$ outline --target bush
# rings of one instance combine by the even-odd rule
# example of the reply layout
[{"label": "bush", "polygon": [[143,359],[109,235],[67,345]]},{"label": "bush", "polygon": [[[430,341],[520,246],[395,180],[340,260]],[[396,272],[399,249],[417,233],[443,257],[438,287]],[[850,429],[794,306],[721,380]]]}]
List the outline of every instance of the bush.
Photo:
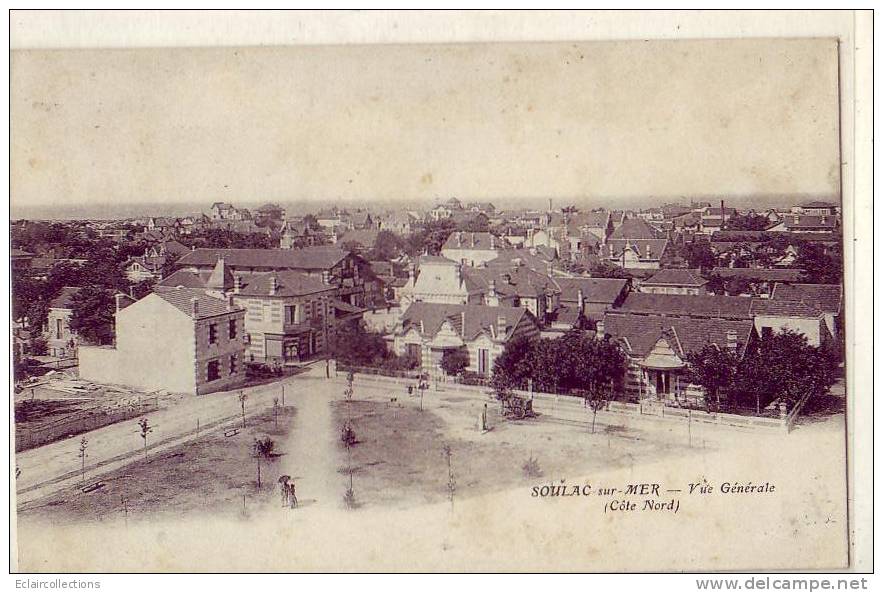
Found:
[{"label": "bush", "polygon": [[350,423],[346,422],[343,426],[341,430],[341,440],[344,445],[348,448],[353,446],[357,443],[355,431]]},{"label": "bush", "polygon": [[469,364],[470,360],[468,351],[464,346],[460,348],[445,350],[440,361],[440,366],[449,376],[456,376],[461,374]]},{"label": "bush", "polygon": [[465,385],[487,386],[490,382],[489,378],[476,372],[468,371],[464,371],[460,376],[460,382]]},{"label": "bush", "polygon": [[540,467],[537,459],[531,455],[525,462],[522,466],[525,476],[529,478],[536,478],[542,476],[542,471]]}]

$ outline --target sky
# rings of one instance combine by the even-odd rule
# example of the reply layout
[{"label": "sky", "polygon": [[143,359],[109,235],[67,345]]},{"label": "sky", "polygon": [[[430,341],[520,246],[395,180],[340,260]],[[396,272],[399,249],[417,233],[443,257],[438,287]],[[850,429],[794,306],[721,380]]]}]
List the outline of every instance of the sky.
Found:
[{"label": "sky", "polygon": [[837,45],[833,39],[744,40],[427,45],[326,46],[190,49],[16,50],[12,58],[11,202],[14,215],[29,208],[95,210],[107,205],[142,204],[175,210],[216,201],[255,204],[271,201],[320,207],[338,203],[430,203],[453,196],[466,200],[490,200],[502,207],[523,200],[584,206],[652,205],[708,196],[726,196],[732,204],[785,196],[836,196],[839,192]]}]

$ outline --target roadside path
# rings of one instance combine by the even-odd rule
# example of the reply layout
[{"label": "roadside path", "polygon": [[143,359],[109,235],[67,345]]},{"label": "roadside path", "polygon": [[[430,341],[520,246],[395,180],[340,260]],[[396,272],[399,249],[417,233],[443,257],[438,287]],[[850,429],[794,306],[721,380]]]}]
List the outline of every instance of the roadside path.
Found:
[{"label": "roadside path", "polygon": [[[130,463],[144,453],[137,417],[36,448],[17,453],[15,457],[16,466],[21,472],[16,480],[17,504],[36,499],[81,481],[79,450],[81,437],[87,438],[86,480]],[[175,405],[146,414],[152,429],[148,437],[148,455],[176,446],[193,439],[207,431],[236,426],[241,420],[241,407],[238,398],[239,390],[197,396]],[[294,396],[293,383],[299,379],[295,376],[280,381],[242,389],[248,396],[246,403],[246,417],[264,412],[281,393],[282,385],[286,384],[286,404],[290,395]],[[196,432],[198,419],[201,432]]]}]

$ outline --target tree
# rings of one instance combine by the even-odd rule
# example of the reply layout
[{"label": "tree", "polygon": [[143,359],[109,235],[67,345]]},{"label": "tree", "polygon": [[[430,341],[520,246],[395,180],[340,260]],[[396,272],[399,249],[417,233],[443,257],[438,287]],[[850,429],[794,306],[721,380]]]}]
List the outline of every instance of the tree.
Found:
[{"label": "tree", "polygon": [[369,254],[369,258],[373,261],[390,261],[398,257],[401,251],[402,241],[396,234],[388,230],[381,230],[377,235],[373,246]]},{"label": "tree", "polygon": [[770,221],[767,217],[751,212],[744,214],[736,214],[726,219],[725,226],[726,230],[736,230],[759,231],[766,230],[770,225]]},{"label": "tree", "polygon": [[269,436],[262,439],[255,438],[253,444],[252,450],[257,462],[257,488],[261,489],[261,459],[268,460],[272,458],[275,445],[275,443]]},{"label": "tree", "polygon": [[706,270],[714,268],[717,262],[716,256],[712,250],[710,244],[703,242],[694,242],[684,244],[682,251],[682,256],[687,262],[688,267]]},{"label": "tree", "polygon": [[623,268],[617,265],[607,262],[601,261],[592,265],[589,271],[591,277],[608,278],[617,278],[626,279],[631,278],[631,274]]},{"label": "tree", "polygon": [[88,442],[86,438],[82,436],[80,443],[78,456],[81,461],[81,482],[84,487],[85,485],[85,461],[88,456],[87,453]]},{"label": "tree", "polygon": [[333,357],[344,363],[360,366],[370,366],[378,359],[383,359],[387,358],[388,349],[386,343],[381,334],[368,331],[358,320],[338,326],[332,341],[331,350]]},{"label": "tree", "polygon": [[809,283],[830,284],[839,284],[842,279],[843,270],[842,257],[839,246],[832,247],[830,252],[821,243],[805,242],[798,249],[798,255],[794,262],[794,267],[805,270],[802,280]]},{"label": "tree", "polygon": [[89,285],[84,287],[71,298],[72,316],[70,320],[70,328],[82,339],[89,343],[100,345],[111,343],[114,335],[113,329],[115,304],[112,293],[105,289]]},{"label": "tree", "polygon": [[530,341],[522,336],[507,342],[502,353],[495,359],[492,371],[492,383],[498,391],[519,387],[530,377],[529,356],[533,346]]},{"label": "tree", "polygon": [[241,409],[242,423],[243,429],[246,425],[246,404],[248,397],[248,395],[242,391],[240,391],[238,396],[238,400],[240,403]]},{"label": "tree", "polygon": [[470,360],[469,353],[465,346],[454,349],[449,349],[444,351],[440,362],[440,367],[450,376],[459,376],[468,367]]},{"label": "tree", "polygon": [[153,429],[149,424],[148,420],[146,417],[139,420],[138,423],[140,430],[140,434],[143,440],[144,444],[144,450],[145,460],[147,457],[147,441],[148,435]]},{"label": "tree", "polygon": [[685,375],[687,380],[705,388],[706,392],[705,402],[708,409],[710,399],[716,400],[716,408],[719,412],[721,405],[721,395],[723,391],[732,386],[736,374],[739,361],[737,355],[728,348],[720,348],[714,344],[707,344],[701,349],[688,353],[686,358],[688,364]]}]

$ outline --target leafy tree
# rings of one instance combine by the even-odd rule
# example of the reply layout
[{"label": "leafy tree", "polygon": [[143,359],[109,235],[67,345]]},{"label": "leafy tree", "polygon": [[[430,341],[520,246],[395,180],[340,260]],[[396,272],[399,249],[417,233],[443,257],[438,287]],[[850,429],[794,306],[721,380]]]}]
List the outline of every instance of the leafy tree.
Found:
[{"label": "leafy tree", "polygon": [[468,350],[464,347],[453,349],[449,349],[444,351],[440,362],[440,366],[445,373],[451,376],[458,376],[468,367],[470,360]]},{"label": "leafy tree", "polygon": [[760,231],[765,230],[770,226],[770,222],[767,217],[751,212],[744,214],[736,214],[726,220],[725,225],[726,230],[737,230]]},{"label": "leafy tree", "polygon": [[362,366],[370,366],[378,359],[385,359],[388,351],[386,343],[381,334],[368,331],[360,322],[350,322],[337,328],[332,341],[332,355],[338,360],[344,363]]},{"label": "leafy tree", "polygon": [[712,250],[710,244],[703,242],[691,242],[684,244],[682,251],[682,256],[687,262],[688,267],[693,268],[698,268],[704,270],[708,270],[714,268],[717,262],[716,256]]},{"label": "leafy tree", "polygon": [[687,380],[705,388],[706,392],[705,403],[708,408],[711,400],[716,400],[716,409],[720,410],[722,392],[731,386],[736,375],[739,362],[737,355],[732,351],[726,348],[721,348],[713,344],[706,344],[702,349],[691,352],[686,356],[688,364],[685,375]]},{"label": "leafy tree", "polygon": [[272,459],[275,447],[275,443],[269,436],[262,439],[255,438],[253,444],[252,450],[257,463],[257,487],[261,489],[261,460],[268,460]]},{"label": "leafy tree", "polygon": [[89,343],[100,345],[111,343],[114,335],[113,328],[115,303],[111,292],[107,290],[93,286],[85,286],[71,298],[72,316],[70,322],[71,329],[82,339]]},{"label": "leafy tree", "polygon": [[631,278],[631,274],[620,266],[607,262],[601,261],[592,265],[589,271],[591,277],[608,278],[617,278],[626,279]]},{"label": "leafy tree", "polygon": [[798,250],[798,254],[793,266],[804,270],[803,280],[809,283],[832,284],[839,284],[842,279],[843,269],[842,256],[839,245],[832,247],[830,252],[821,243],[805,242]]},{"label": "leafy tree", "polygon": [[499,390],[503,390],[520,387],[530,376],[529,356],[533,346],[530,341],[522,336],[509,341],[504,348],[503,352],[495,359],[492,371],[492,384]]},{"label": "leafy tree", "polygon": [[394,233],[388,230],[381,230],[376,237],[374,245],[369,254],[369,258],[374,261],[389,261],[396,258],[401,251],[401,239]]}]

